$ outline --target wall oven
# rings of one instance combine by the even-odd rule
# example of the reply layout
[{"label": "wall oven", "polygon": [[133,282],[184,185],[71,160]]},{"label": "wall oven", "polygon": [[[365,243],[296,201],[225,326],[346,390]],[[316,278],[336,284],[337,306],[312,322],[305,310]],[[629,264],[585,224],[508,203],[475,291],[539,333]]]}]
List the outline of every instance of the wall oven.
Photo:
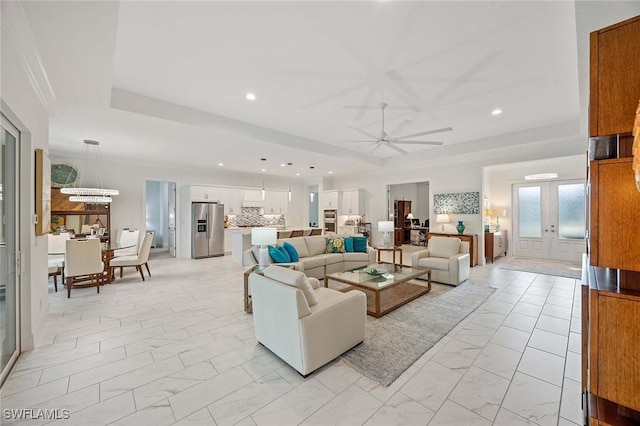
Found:
[{"label": "wall oven", "polygon": [[335,210],[324,210],[324,223],[325,231],[328,232],[334,232],[334,234],[337,230],[337,211]]}]

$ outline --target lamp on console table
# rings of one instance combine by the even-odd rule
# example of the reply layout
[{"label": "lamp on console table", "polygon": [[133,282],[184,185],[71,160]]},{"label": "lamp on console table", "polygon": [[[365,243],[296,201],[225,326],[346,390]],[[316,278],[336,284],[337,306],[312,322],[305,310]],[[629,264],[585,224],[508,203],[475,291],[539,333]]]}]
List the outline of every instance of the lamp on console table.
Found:
[{"label": "lamp on console table", "polygon": [[378,221],[378,230],[383,233],[383,245],[386,249],[391,247],[391,240],[390,235],[394,230],[394,221]]},{"label": "lamp on console table", "polygon": [[272,245],[277,243],[277,232],[276,228],[252,228],[251,233],[251,241],[253,245],[260,245],[259,256],[259,270],[263,271],[267,265],[268,257],[268,246]]},{"label": "lamp on console table", "polygon": [[441,232],[444,233],[445,233],[445,229],[444,225],[445,223],[449,223],[451,222],[450,218],[448,214],[437,214],[436,219],[436,223],[438,223],[442,224],[441,227]]}]

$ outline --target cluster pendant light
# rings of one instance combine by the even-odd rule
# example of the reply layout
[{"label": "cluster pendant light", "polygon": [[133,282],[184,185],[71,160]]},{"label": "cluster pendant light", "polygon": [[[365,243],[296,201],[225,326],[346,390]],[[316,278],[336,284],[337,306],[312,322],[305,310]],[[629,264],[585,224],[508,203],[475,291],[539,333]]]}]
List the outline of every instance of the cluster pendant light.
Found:
[{"label": "cluster pendant light", "polygon": [[[104,188],[102,177],[102,167],[99,152],[99,142],[92,140],[84,140],[84,144],[82,152],[82,157],[86,159],[79,170],[80,180],[79,186],[63,187],[59,192],[70,195],[69,200],[72,202],[97,203],[108,203],[112,202],[111,196],[115,195],[119,195],[119,190],[115,189]],[[87,172],[94,172],[96,185],[95,187],[84,186],[84,177]]]}]

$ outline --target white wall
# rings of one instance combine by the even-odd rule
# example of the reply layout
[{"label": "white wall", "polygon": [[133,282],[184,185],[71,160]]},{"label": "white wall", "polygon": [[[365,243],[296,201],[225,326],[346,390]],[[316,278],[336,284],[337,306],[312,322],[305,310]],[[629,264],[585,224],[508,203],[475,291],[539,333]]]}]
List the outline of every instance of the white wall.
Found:
[{"label": "white wall", "polygon": [[[48,113],[34,89],[34,80],[28,79],[35,74],[26,72],[23,53],[17,53],[18,46],[9,42],[3,28],[1,46],[0,92],[2,103],[1,110],[21,132],[20,149],[20,247],[22,254],[22,266],[20,279],[21,339],[21,350],[28,350],[34,348],[34,339],[41,332],[48,307],[47,236],[35,236],[33,217],[35,211],[34,198],[34,152],[36,148],[48,149]],[[8,14],[2,4],[3,27],[9,26],[8,32],[12,30],[15,21],[8,21],[14,15]]]}]

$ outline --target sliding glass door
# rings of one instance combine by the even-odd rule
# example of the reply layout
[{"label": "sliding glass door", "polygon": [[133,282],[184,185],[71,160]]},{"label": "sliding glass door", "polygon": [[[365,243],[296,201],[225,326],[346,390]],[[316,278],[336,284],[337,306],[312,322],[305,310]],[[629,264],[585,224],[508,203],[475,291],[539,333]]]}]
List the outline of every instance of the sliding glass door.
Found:
[{"label": "sliding glass door", "polygon": [[0,223],[0,385],[4,382],[9,370],[17,358],[20,350],[19,341],[19,299],[17,265],[17,257],[18,249],[17,240],[18,232],[17,209],[18,203],[16,178],[17,174],[19,132],[2,114],[0,125],[0,215],[2,219]]}]

